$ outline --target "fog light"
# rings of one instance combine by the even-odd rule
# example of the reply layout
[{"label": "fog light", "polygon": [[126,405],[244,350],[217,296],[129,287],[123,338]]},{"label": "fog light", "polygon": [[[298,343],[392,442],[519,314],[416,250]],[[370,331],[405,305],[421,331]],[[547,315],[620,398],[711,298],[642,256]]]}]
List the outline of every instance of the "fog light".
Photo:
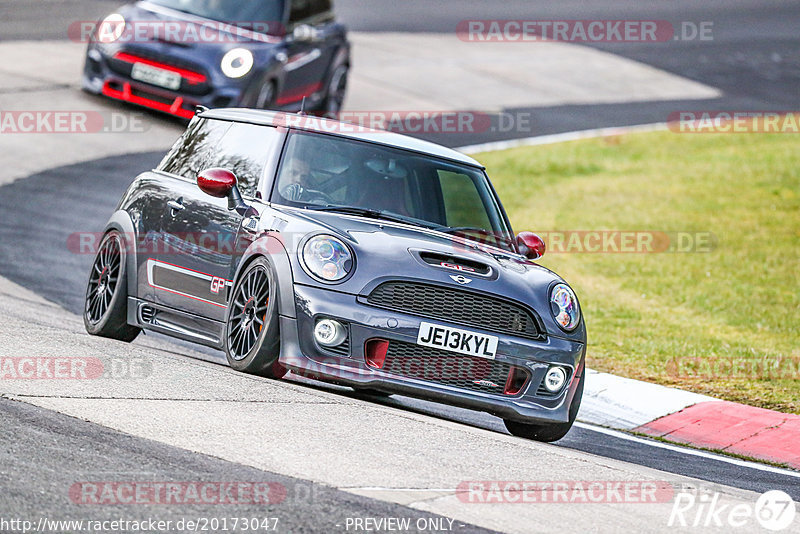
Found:
[{"label": "fog light", "polygon": [[563,386],[566,380],[567,375],[564,368],[555,366],[548,369],[544,381],[544,385],[547,390],[552,393],[558,392]]},{"label": "fog light", "polygon": [[322,319],[317,322],[314,329],[314,337],[319,344],[327,347],[331,347],[339,345],[346,339],[347,333],[345,327],[340,322],[330,319]]}]

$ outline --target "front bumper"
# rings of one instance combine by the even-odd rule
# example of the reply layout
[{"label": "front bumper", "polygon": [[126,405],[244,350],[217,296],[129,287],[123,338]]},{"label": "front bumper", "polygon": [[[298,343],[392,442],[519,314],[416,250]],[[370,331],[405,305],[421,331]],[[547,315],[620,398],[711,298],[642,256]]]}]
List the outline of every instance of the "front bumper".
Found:
[{"label": "front bumper", "polygon": [[[553,336],[541,341],[531,340],[438,320],[425,319],[364,304],[352,295],[315,287],[296,284],[294,288],[297,319],[281,316],[281,364],[299,374],[356,388],[367,388],[406,395],[487,412],[506,419],[529,423],[563,423],[569,421],[569,411],[584,368],[585,344]],[[500,389],[495,393],[454,386],[451,380],[438,380],[435,372],[412,376],[376,369],[367,365],[365,358],[365,341],[377,337],[406,346],[416,343],[418,330],[422,320],[498,336],[499,340],[496,358],[486,362],[523,368],[530,376],[519,393],[507,395]],[[335,352],[321,347],[314,341],[313,330],[317,318],[333,318],[347,324],[349,329],[349,348]],[[557,395],[542,394],[539,387],[550,364],[558,364],[571,370],[569,382]],[[472,368],[466,364],[465,372]]]},{"label": "front bumper", "polygon": [[[187,71],[182,79],[181,88],[175,91],[135,80],[121,71],[112,69],[110,65],[110,58],[96,49],[90,47],[87,53],[82,82],[82,86],[86,91],[97,94],[185,119],[190,119],[194,116],[197,105],[211,108],[228,107],[235,107],[241,104],[245,89],[242,81],[234,81],[221,85],[214,80],[219,76],[213,76],[209,73],[196,73]],[[169,69],[175,68],[169,65],[157,65],[154,61],[154,65]],[[198,82],[196,78],[201,78],[203,82]]]}]

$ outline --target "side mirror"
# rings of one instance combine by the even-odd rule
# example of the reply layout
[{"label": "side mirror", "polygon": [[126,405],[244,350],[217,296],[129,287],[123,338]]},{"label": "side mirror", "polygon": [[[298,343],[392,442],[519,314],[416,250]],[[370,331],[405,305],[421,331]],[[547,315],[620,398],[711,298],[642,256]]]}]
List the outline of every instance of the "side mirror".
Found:
[{"label": "side mirror", "polygon": [[538,235],[531,232],[520,232],[517,237],[517,244],[521,254],[525,255],[528,259],[535,260],[541,258],[545,252],[545,243]]},{"label": "side mirror", "polygon": [[314,28],[310,25],[306,24],[300,24],[295,26],[292,32],[292,37],[294,41],[299,42],[313,42],[316,37],[316,32]]},{"label": "side mirror", "polygon": [[235,210],[244,216],[249,207],[245,204],[237,185],[237,179],[234,173],[226,169],[220,168],[211,168],[200,172],[197,177],[197,182],[198,186],[202,191],[211,196],[217,198],[228,198],[228,210]]}]

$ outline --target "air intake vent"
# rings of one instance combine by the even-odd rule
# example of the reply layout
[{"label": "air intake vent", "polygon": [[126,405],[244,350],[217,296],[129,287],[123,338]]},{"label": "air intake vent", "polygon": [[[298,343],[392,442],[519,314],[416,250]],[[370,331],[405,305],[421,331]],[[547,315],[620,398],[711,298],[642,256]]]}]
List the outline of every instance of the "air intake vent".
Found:
[{"label": "air intake vent", "polygon": [[418,256],[426,263],[432,266],[457,270],[464,272],[485,275],[489,274],[492,271],[488,265],[472,260],[451,255],[437,253],[424,251],[420,251]]},{"label": "air intake vent", "polygon": [[143,306],[140,311],[141,321],[143,323],[152,324],[157,312],[155,309],[149,306]]}]

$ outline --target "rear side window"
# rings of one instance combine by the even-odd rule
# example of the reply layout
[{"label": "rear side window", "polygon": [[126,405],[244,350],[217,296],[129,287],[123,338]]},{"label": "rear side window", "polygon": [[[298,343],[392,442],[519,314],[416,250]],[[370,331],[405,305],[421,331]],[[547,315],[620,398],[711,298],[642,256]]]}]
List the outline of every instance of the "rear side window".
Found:
[{"label": "rear side window", "polygon": [[209,161],[209,167],[220,167],[231,171],[237,176],[238,184],[243,196],[254,197],[268,157],[279,137],[278,129],[270,126],[256,125],[241,123],[233,123],[216,148],[214,155]]},{"label": "rear side window", "polygon": [[310,19],[315,18],[327,18],[331,15],[332,9],[332,5],[331,0],[291,0],[290,23],[306,22]]},{"label": "rear side window", "polygon": [[196,118],[190,123],[186,132],[175,144],[162,161],[159,170],[177,175],[192,181],[196,180],[197,175],[203,170],[210,167],[209,163],[215,156],[218,145],[230,126],[229,122]]}]

